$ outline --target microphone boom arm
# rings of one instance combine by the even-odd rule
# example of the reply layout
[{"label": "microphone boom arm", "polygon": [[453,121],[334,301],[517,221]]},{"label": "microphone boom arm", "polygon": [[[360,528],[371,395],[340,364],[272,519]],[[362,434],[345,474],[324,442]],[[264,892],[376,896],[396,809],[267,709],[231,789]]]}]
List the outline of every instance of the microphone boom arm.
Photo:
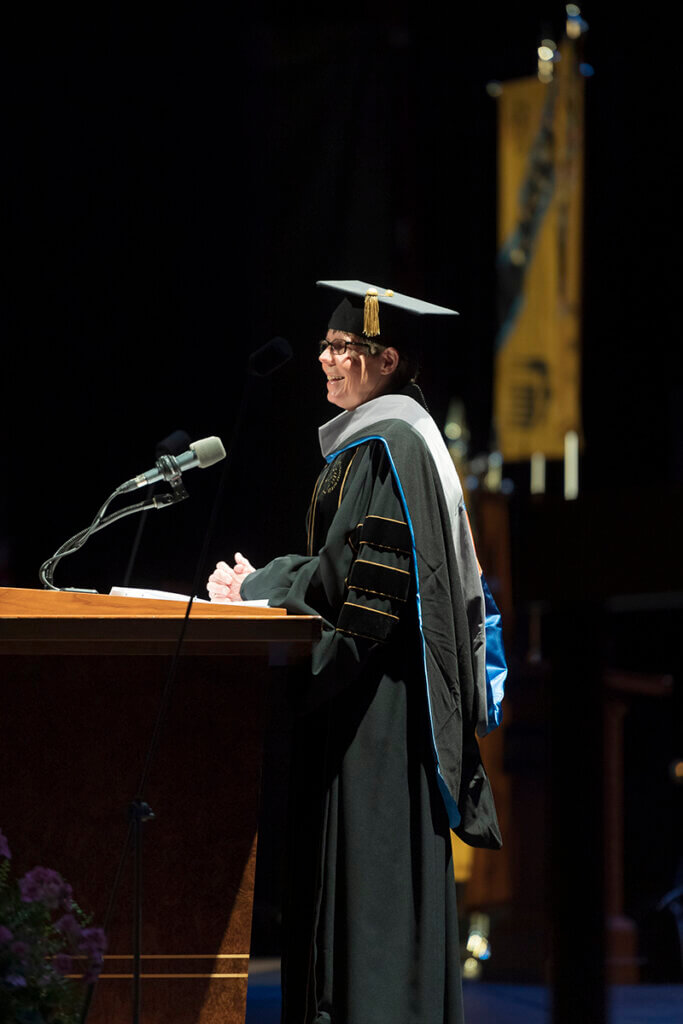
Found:
[{"label": "microphone boom arm", "polygon": [[189,496],[179,474],[166,477],[172,488],[172,492],[159,495],[116,511],[104,517],[104,513],[109,505],[120,493],[124,493],[123,487],[117,488],[101,507],[90,526],[81,531],[62,544],[53,555],[42,564],[39,571],[39,578],[45,589],[57,591],[63,588],[53,585],[53,577],[57,565],[62,558],[75,553],[82,548],[90,536],[117,521],[132,514],[154,508],[162,508],[180,502]]}]

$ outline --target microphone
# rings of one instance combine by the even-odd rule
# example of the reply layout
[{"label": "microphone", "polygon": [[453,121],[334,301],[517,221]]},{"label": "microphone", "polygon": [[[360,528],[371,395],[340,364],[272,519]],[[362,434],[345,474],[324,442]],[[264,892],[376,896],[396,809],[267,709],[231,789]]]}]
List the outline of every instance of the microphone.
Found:
[{"label": "microphone", "polygon": [[274,337],[268,342],[250,354],[248,361],[248,371],[250,375],[262,377],[270,375],[291,358],[293,354],[289,341],[281,337]]},{"label": "microphone", "polygon": [[167,480],[176,479],[185,471],[195,467],[206,468],[225,458],[226,453],[220,438],[214,436],[202,439],[190,444],[190,449],[177,456],[163,455],[158,459],[155,468],[139,475],[126,482],[118,489],[118,493],[126,493],[156,482],[163,479]]}]

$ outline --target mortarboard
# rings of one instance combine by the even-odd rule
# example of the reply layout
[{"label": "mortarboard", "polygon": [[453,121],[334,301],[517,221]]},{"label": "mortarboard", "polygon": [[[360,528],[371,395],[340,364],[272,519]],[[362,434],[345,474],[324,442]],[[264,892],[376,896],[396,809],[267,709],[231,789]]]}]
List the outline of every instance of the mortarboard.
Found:
[{"label": "mortarboard", "polygon": [[385,324],[385,333],[393,337],[395,331],[402,333],[408,324],[416,324],[415,317],[420,321],[458,315],[457,311],[433,304],[361,281],[342,280],[338,281],[317,281],[317,286],[343,292],[345,297],[332,314],[328,328],[380,339],[382,332],[381,323]]}]

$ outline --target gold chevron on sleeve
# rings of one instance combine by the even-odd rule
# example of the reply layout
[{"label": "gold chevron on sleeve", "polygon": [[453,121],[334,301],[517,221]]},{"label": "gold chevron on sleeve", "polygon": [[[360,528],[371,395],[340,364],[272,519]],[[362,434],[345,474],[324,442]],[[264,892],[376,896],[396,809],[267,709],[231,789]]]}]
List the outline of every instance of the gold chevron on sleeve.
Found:
[{"label": "gold chevron on sleeve", "polygon": [[381,516],[374,514],[369,514],[364,518],[369,519],[377,519],[398,524],[398,525],[407,526],[407,522],[389,517]]},{"label": "gold chevron on sleeve", "polygon": [[406,575],[410,575],[410,571],[382,563],[362,558],[357,558],[355,561],[359,563],[367,564],[377,566],[381,568],[405,574]]},{"label": "gold chevron on sleeve", "polygon": [[344,604],[352,607],[359,608],[364,611],[371,612],[391,618],[397,621],[399,620],[399,616],[376,609],[368,605],[364,605],[347,601]]}]

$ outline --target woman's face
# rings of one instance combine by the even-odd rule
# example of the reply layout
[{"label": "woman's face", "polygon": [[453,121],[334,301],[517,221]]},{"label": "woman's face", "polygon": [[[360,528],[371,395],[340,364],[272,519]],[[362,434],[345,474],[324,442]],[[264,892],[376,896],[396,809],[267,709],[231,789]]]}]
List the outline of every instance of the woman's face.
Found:
[{"label": "woman's face", "polygon": [[[394,369],[390,355],[388,362],[385,355],[395,350],[386,349],[375,355],[370,355],[367,348],[359,344],[349,344],[344,354],[338,354],[329,346],[320,354],[319,359],[327,380],[327,400],[345,410],[352,410],[383,393],[387,386],[388,376]],[[361,341],[356,336],[346,332],[329,329],[326,336],[326,342],[345,342]]]}]

